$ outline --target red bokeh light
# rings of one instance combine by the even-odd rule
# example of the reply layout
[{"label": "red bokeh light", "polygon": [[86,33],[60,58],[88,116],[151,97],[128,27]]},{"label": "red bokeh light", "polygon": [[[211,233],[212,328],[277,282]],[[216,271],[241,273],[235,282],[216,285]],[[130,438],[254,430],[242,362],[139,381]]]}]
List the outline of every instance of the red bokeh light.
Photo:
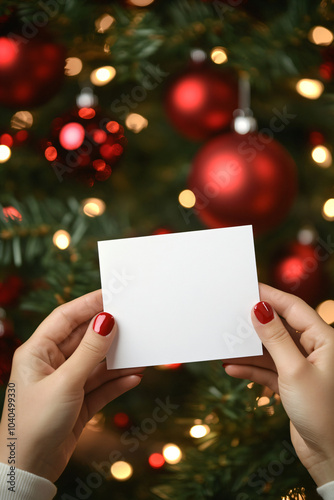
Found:
[{"label": "red bokeh light", "polygon": [[173,96],[176,106],[181,110],[185,112],[192,112],[200,107],[204,105],[206,98],[206,90],[204,85],[196,79],[189,77],[178,84],[174,90],[174,94]]},{"label": "red bokeh light", "polygon": [[114,422],[117,427],[124,428],[128,426],[130,422],[129,416],[125,413],[124,412],[120,412],[114,415]]},{"label": "red bokeh light", "polygon": [[57,151],[55,147],[51,146],[49,147],[47,147],[45,151],[45,158],[49,161],[54,161],[57,157]]},{"label": "red bokeh light", "polygon": [[309,136],[310,143],[315,146],[324,144],[325,141],[322,133],[317,131],[312,131]]},{"label": "red bokeh light", "polygon": [[83,126],[75,122],[71,122],[62,127],[59,136],[59,142],[65,149],[70,150],[74,150],[79,148],[82,144],[84,140],[85,134],[85,130]]},{"label": "red bokeh light", "polygon": [[9,147],[10,149],[13,145],[13,139],[11,135],[9,134],[3,134],[0,139],[0,141],[1,145],[5,145]]},{"label": "red bokeh light", "polygon": [[156,469],[160,468],[164,465],[165,461],[164,457],[163,456],[161,453],[154,453],[150,455],[148,461],[151,467]]},{"label": "red bokeh light", "polygon": [[102,171],[104,170],[106,166],[106,162],[105,161],[101,159],[98,159],[93,161],[93,165],[94,169],[98,171]]},{"label": "red bokeh light", "polygon": [[25,130],[21,130],[16,133],[16,138],[19,142],[23,142],[27,139],[29,135],[27,131]]},{"label": "red bokeh light", "polygon": [[109,132],[114,134],[119,132],[120,128],[120,125],[115,121],[109,121],[106,126],[106,128]]},{"label": "red bokeh light", "polygon": [[102,144],[106,141],[107,137],[107,136],[106,132],[100,129],[96,129],[98,130],[94,130],[92,134],[94,142],[98,144]]},{"label": "red bokeh light", "polygon": [[182,363],[175,363],[171,364],[167,364],[163,366],[165,366],[165,368],[170,369],[178,369],[181,365],[182,367]]},{"label": "red bokeh light", "polygon": [[3,214],[6,220],[9,221],[9,219],[14,220],[12,221],[16,220],[20,222],[22,221],[22,216],[20,212],[14,207],[13,206],[3,207]]},{"label": "red bokeh light", "polygon": [[89,108],[86,107],[82,108],[78,111],[78,114],[81,118],[86,119],[91,119],[95,117],[96,113],[94,109],[93,108]]},{"label": "red bokeh light", "polygon": [[18,49],[16,43],[12,40],[9,39],[5,37],[1,37],[0,40],[0,68],[3,69],[8,67],[12,65],[15,61],[17,57]]}]

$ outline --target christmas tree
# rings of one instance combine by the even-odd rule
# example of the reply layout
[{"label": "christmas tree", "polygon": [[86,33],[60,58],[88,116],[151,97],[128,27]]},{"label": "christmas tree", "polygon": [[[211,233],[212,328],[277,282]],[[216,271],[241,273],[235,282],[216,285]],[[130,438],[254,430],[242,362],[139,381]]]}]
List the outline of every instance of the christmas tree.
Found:
[{"label": "christmas tree", "polygon": [[[57,306],[100,287],[96,241],[101,240],[248,224],[253,224],[259,280],[304,298],[330,324],[334,322],[333,284],[334,270],[331,226],[334,216],[332,149],[334,53],[332,45],[334,10],[330,1],[298,0],[283,1],[237,0],[33,0],[20,2],[3,0],[0,7],[0,177],[1,181],[0,254],[1,270],[0,289],[1,325],[0,377],[3,397],[15,348],[30,336],[43,318]],[[58,482],[58,498],[173,499],[316,499],[314,483],[300,464],[289,439],[288,422],[278,396],[267,388],[229,378],[218,361],[147,368],[141,386],[113,402],[88,423],[69,466]]]}]

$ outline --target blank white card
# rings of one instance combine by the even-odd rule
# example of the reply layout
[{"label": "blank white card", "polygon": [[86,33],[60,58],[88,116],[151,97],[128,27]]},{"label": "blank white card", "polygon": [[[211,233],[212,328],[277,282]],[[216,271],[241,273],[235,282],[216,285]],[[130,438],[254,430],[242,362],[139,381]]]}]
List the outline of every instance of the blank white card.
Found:
[{"label": "blank white card", "polygon": [[118,325],[118,333],[107,356],[107,365],[109,369],[180,363],[258,355],[262,355],[262,345],[251,323],[251,309],[259,300],[259,295],[252,226],[235,227],[104,241],[98,243],[104,310],[114,316]]}]

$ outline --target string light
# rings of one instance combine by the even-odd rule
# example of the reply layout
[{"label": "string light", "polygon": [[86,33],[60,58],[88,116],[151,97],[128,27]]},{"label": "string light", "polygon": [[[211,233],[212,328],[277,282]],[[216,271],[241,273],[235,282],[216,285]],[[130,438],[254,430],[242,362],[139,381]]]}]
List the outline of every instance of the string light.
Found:
[{"label": "string light", "polygon": [[67,231],[63,230],[58,230],[53,236],[53,242],[55,246],[62,250],[64,250],[69,247],[71,239],[70,235]]},{"label": "string light", "polygon": [[308,37],[310,41],[317,45],[322,45],[326,46],[331,44],[333,40],[333,33],[329,30],[326,28],[322,26],[316,26],[309,31]]},{"label": "string light", "polygon": [[258,407],[264,406],[268,404],[269,404],[270,400],[268,397],[264,396],[263,396],[259,398],[257,402]]},{"label": "string light", "polygon": [[116,480],[121,481],[125,481],[129,479],[133,474],[133,468],[130,463],[128,463],[124,461],[119,461],[112,464],[112,465],[110,470],[112,475]]},{"label": "string light", "polygon": [[92,89],[88,87],[84,87],[81,91],[81,93],[77,96],[76,101],[77,106],[80,108],[91,108],[91,107],[96,105],[98,101],[96,96],[94,94]]},{"label": "string light", "polygon": [[135,133],[139,133],[140,132],[145,128],[147,128],[148,124],[148,120],[146,118],[139,114],[135,113],[132,113],[127,116],[125,123],[127,128]]},{"label": "string light", "polygon": [[28,111],[18,111],[12,116],[11,121],[11,127],[15,129],[23,129],[30,128],[33,124],[33,115]]},{"label": "string light", "polygon": [[136,6],[143,7],[147,6],[153,3],[154,0],[130,0],[130,2],[131,4]]},{"label": "string light", "polygon": [[159,469],[160,468],[164,465],[165,461],[164,456],[160,453],[154,453],[150,455],[148,461],[151,467],[155,469]]},{"label": "string light", "polygon": [[219,65],[224,63],[228,61],[228,58],[225,49],[222,47],[214,47],[216,48],[212,49],[210,56],[212,60],[214,63]]},{"label": "string light", "polygon": [[45,157],[48,161],[53,161],[56,159],[58,155],[56,147],[50,146],[48,147],[47,147],[44,153]]},{"label": "string light", "polygon": [[80,124],[75,122],[70,122],[62,127],[59,134],[59,142],[65,149],[70,150],[74,150],[79,148],[82,144],[84,140],[85,135],[85,131],[84,127]]},{"label": "string light", "polygon": [[196,425],[192,426],[189,432],[191,436],[192,437],[197,439],[206,436],[210,431],[210,430],[209,426],[205,424],[206,425]]},{"label": "string light", "polygon": [[164,446],[162,451],[165,461],[170,464],[175,464],[179,463],[182,457],[182,453],[180,449],[177,445],[170,443],[169,443]]},{"label": "string light", "polygon": [[9,160],[9,159],[11,156],[11,149],[6,145],[0,145],[0,163],[4,163]]},{"label": "string light", "polygon": [[10,149],[12,146],[14,141],[13,140],[12,136],[9,134],[5,134],[7,133],[3,134],[2,134],[0,138],[0,143],[1,145],[5,145],[9,147]]},{"label": "string light", "polygon": [[326,323],[330,324],[334,323],[334,300],[327,300],[318,305],[316,309],[317,312]]},{"label": "string light", "polygon": [[317,146],[312,150],[311,155],[314,161],[320,166],[326,168],[330,166],[332,162],[332,157],[331,153],[328,148],[322,145],[318,146]]},{"label": "string light", "polygon": [[113,23],[115,22],[115,18],[110,15],[106,13],[99,17],[95,22],[95,27],[97,32],[99,33],[103,33],[110,28]]},{"label": "string light", "polygon": [[334,220],[334,198],[331,198],[326,201],[323,206],[323,217],[329,221]]},{"label": "string light", "polygon": [[76,57],[70,57],[66,59],[65,71],[65,75],[69,76],[73,76],[77,75],[82,71],[83,65],[81,59],[80,59]]},{"label": "string light", "polygon": [[104,66],[106,67],[101,67],[94,70],[92,72],[90,76],[91,83],[97,86],[103,86],[107,84],[115,77],[116,73],[116,71],[114,67],[110,66]]},{"label": "string light", "polygon": [[196,197],[194,193],[191,190],[187,189],[185,190],[184,190],[180,193],[178,198],[179,202],[183,207],[188,208],[193,208],[196,203]]},{"label": "string light", "polygon": [[302,79],[297,82],[296,88],[297,92],[302,96],[311,99],[316,99],[320,97],[324,90],[324,86],[321,81],[312,79]]},{"label": "string light", "polygon": [[105,212],[106,206],[103,200],[96,198],[90,198],[83,200],[82,204],[83,210],[84,213],[89,217],[94,217],[102,215]]}]

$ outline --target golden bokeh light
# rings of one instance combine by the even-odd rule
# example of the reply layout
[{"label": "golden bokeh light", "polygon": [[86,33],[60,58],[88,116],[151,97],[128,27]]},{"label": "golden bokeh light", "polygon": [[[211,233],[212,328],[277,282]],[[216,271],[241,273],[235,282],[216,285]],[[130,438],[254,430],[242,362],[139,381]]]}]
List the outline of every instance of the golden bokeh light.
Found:
[{"label": "golden bokeh light", "polygon": [[98,198],[88,198],[84,200],[83,199],[82,206],[83,212],[89,217],[94,217],[102,215],[105,212],[106,206],[104,201]]},{"label": "golden bokeh light", "polygon": [[135,113],[132,113],[127,116],[125,123],[127,128],[135,133],[139,133],[140,132],[145,128],[147,128],[148,124],[148,120],[146,118],[139,114]]},{"label": "golden bokeh light", "polygon": [[110,28],[115,21],[115,18],[110,15],[106,13],[101,16],[95,21],[95,27],[97,32],[99,33],[103,33]]},{"label": "golden bokeh light", "polygon": [[310,99],[316,99],[320,97],[324,90],[324,86],[322,82],[318,80],[312,79],[302,79],[297,82],[296,89],[299,94],[304,97]]},{"label": "golden bokeh light", "polygon": [[175,464],[179,463],[182,458],[182,454],[181,449],[176,445],[171,443],[167,443],[163,448],[162,452],[166,462],[170,464]]},{"label": "golden bokeh light", "polygon": [[81,59],[80,59],[76,57],[70,57],[66,59],[65,71],[65,75],[69,76],[73,76],[77,75],[82,71],[83,65]]},{"label": "golden bokeh light", "polygon": [[331,153],[328,148],[322,145],[318,146],[317,146],[312,150],[311,155],[313,160],[320,166],[325,168],[329,167],[332,163],[332,157]]},{"label": "golden bokeh light", "polygon": [[11,155],[11,150],[8,146],[4,145],[0,145],[0,163],[4,163],[10,159]]},{"label": "golden bokeh light", "polygon": [[318,305],[316,309],[317,312],[326,323],[330,324],[334,323],[334,300],[327,300]]},{"label": "golden bokeh light", "polygon": [[116,480],[121,481],[125,481],[129,479],[133,474],[133,468],[131,464],[127,462],[123,461],[118,461],[114,463],[113,463],[110,470],[112,475]]},{"label": "golden bokeh light", "polygon": [[210,431],[210,429],[208,425],[205,425],[200,424],[192,426],[189,432],[191,437],[196,438],[196,439],[201,438],[207,435]]},{"label": "golden bokeh light", "polygon": [[214,47],[216,48],[212,49],[210,56],[212,60],[215,64],[222,64],[228,61],[228,58],[225,49],[222,47]]},{"label": "golden bokeh light", "polygon": [[325,46],[330,45],[333,41],[333,33],[328,29],[322,26],[316,26],[309,31],[308,37],[310,41],[317,45],[321,45]]},{"label": "golden bokeh light", "polygon": [[28,111],[18,111],[12,116],[11,121],[11,127],[15,129],[21,129],[30,128],[33,124],[33,115]]},{"label": "golden bokeh light", "polygon": [[186,208],[191,208],[195,206],[196,202],[196,197],[194,193],[191,190],[187,189],[185,190],[184,190],[180,193],[178,198],[180,205],[181,205]]},{"label": "golden bokeh light", "polygon": [[53,242],[56,247],[62,250],[64,250],[69,247],[71,240],[70,234],[67,231],[63,230],[58,230],[53,236]]},{"label": "golden bokeh light", "polygon": [[103,86],[109,83],[115,77],[116,73],[116,71],[114,67],[110,66],[104,66],[93,70],[90,76],[91,83],[97,86]]},{"label": "golden bokeh light", "polygon": [[334,220],[334,198],[330,198],[324,203],[322,212],[325,219],[330,221]]},{"label": "golden bokeh light", "polygon": [[153,3],[154,0],[129,0],[129,2],[133,5],[141,7],[144,7],[149,5]]},{"label": "golden bokeh light", "polygon": [[268,397],[264,396],[263,396],[259,398],[257,402],[258,407],[264,406],[268,404],[269,404],[270,400]]}]

